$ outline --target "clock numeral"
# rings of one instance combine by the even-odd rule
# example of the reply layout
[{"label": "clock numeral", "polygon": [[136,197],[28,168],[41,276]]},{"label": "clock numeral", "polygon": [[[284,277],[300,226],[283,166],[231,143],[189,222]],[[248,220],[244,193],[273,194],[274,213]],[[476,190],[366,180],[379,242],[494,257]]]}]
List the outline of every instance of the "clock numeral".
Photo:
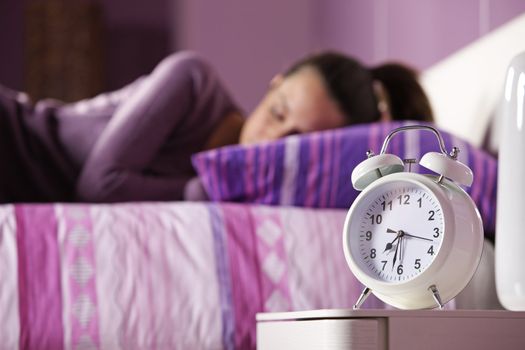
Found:
[{"label": "clock numeral", "polygon": [[372,226],[374,224],[381,224],[382,220],[382,215],[378,214],[376,215],[371,215],[370,220],[371,218],[371,222]]},{"label": "clock numeral", "polygon": [[367,242],[368,240],[369,242],[372,238],[372,233],[371,231],[367,231],[365,234]]},{"label": "clock numeral", "polygon": [[416,259],[414,264],[414,268],[416,269],[420,269],[421,265],[421,259]]},{"label": "clock numeral", "polygon": [[387,262],[388,261],[384,260],[380,262],[383,264],[382,270],[384,270],[386,266]]},{"label": "clock numeral", "polygon": [[410,195],[406,194],[404,195],[400,195],[397,197],[399,200],[399,204],[408,205],[410,204],[409,199],[410,201]]},{"label": "clock numeral", "polygon": [[428,249],[427,253],[432,256],[434,255],[434,252],[433,245]]},{"label": "clock numeral", "polygon": [[431,210],[428,212],[429,216],[428,221],[433,221],[434,219],[435,212],[432,210]]},{"label": "clock numeral", "polygon": [[422,206],[422,197],[420,197],[417,201],[419,204],[419,208],[423,207]]},{"label": "clock numeral", "polygon": [[403,266],[401,263],[397,268],[397,274],[399,275],[403,274]]},{"label": "clock numeral", "polygon": [[383,210],[384,211],[385,211],[387,207],[388,207],[391,212],[392,209],[392,205],[393,205],[392,201],[387,201],[389,202],[384,201],[381,203]]},{"label": "clock numeral", "polygon": [[440,229],[436,227],[435,229],[434,227],[434,230],[435,234],[433,236],[434,238],[438,238],[440,234],[439,230]]},{"label": "clock numeral", "polygon": [[370,258],[373,259],[376,257],[376,249],[371,249],[370,254]]}]

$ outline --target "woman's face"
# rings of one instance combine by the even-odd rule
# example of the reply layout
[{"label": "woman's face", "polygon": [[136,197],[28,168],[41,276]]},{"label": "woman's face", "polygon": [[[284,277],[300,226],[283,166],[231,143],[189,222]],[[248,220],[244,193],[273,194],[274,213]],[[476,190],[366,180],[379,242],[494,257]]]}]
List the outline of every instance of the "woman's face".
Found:
[{"label": "woman's face", "polygon": [[279,76],[275,78],[269,91],[244,124],[240,138],[240,143],[244,144],[277,139],[291,134],[318,131],[345,126],[345,117],[335,101],[330,97],[320,74],[315,68],[306,66],[286,78]]}]

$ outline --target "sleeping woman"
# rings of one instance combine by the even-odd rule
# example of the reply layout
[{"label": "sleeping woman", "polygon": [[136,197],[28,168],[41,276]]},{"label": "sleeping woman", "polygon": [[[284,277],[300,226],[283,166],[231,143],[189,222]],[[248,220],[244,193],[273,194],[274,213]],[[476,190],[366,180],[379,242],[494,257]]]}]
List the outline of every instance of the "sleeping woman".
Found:
[{"label": "sleeping woman", "polygon": [[405,119],[420,121],[432,121],[431,108],[413,70],[399,64],[387,64],[370,70],[354,59],[335,52],[326,52],[306,57],[272,79],[267,93],[248,118],[234,101],[210,65],[193,52],[179,52],[167,57],[148,75],[117,91],[100,95],[88,100],[67,104],[45,99],[32,105],[24,94],[0,87],[0,154],[4,165],[0,175],[0,202],[105,202],[167,200],[183,200],[190,180],[196,176],[191,164],[191,155],[197,152],[236,143],[244,144],[277,139],[291,134],[317,131],[370,122]]}]

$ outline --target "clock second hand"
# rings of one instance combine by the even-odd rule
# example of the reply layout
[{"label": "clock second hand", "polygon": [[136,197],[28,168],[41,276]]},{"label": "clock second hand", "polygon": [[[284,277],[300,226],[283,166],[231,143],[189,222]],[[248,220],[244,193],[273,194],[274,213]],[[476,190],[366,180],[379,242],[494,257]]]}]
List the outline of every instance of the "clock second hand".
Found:
[{"label": "clock second hand", "polygon": [[[405,247],[403,247],[403,244],[407,244],[405,242],[404,235],[401,240],[400,238],[399,244],[401,245],[400,250],[400,264],[404,263],[403,262],[404,253],[405,251]],[[406,236],[406,233],[405,234]]]}]

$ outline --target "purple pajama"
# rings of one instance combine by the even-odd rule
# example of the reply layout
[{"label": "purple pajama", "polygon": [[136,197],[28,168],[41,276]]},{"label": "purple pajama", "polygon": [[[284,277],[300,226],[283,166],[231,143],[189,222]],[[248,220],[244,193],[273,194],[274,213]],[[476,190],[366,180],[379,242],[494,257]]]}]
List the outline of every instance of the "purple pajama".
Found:
[{"label": "purple pajama", "polygon": [[72,201],[107,202],[145,200],[181,200],[186,182],[196,175],[190,161],[190,155],[201,150],[218,122],[238,108],[211,67],[194,53],[182,52],[171,55],[163,60],[150,75],[140,78],[123,89],[71,104],[64,104],[49,100],[39,101],[34,106],[20,98],[20,94],[4,88],[0,88],[0,155],[6,165],[0,178],[0,202],[27,202]]}]

